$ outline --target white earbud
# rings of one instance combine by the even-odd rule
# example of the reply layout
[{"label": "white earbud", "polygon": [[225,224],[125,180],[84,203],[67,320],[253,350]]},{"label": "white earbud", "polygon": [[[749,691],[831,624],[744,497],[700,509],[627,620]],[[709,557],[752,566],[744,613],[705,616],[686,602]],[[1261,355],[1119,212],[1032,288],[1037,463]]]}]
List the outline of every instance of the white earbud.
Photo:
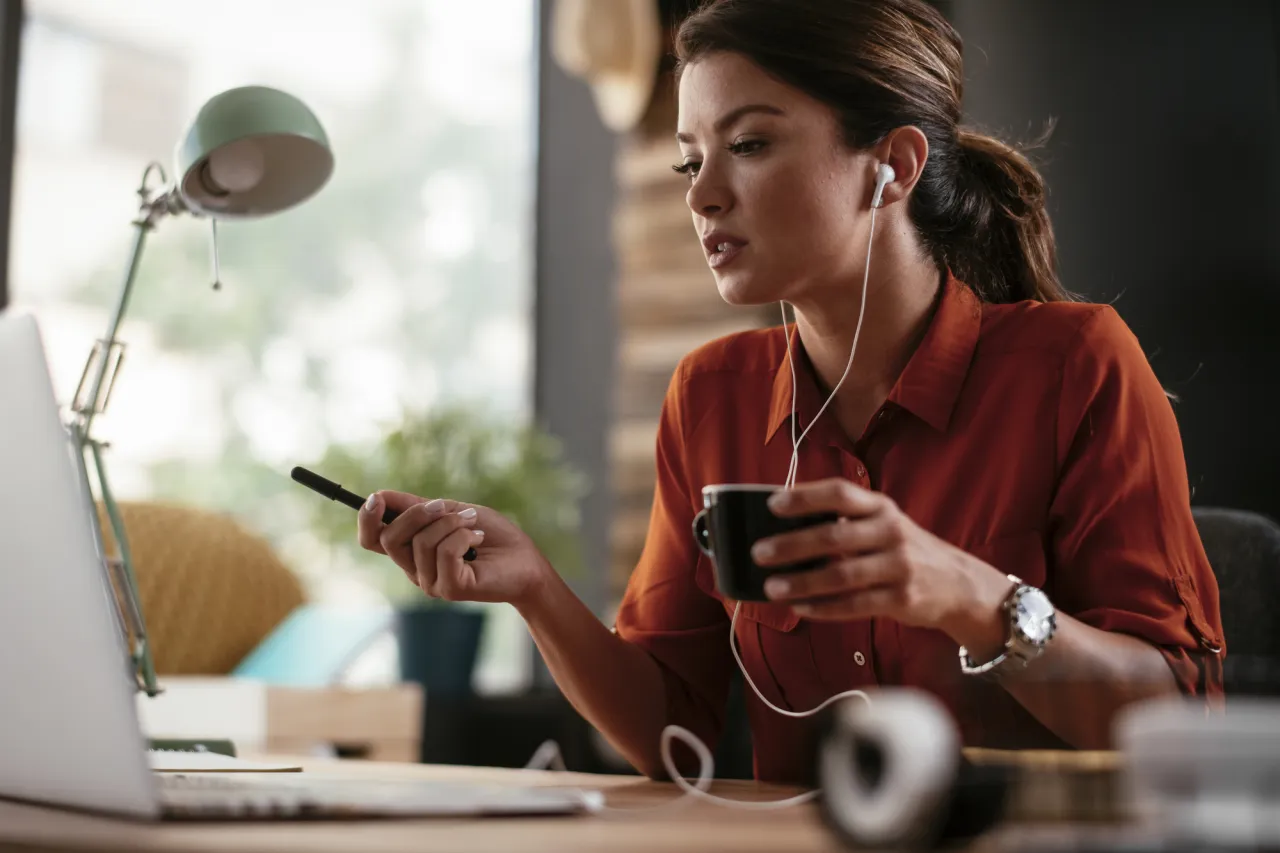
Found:
[{"label": "white earbud", "polygon": [[886,163],[882,163],[877,166],[876,175],[876,184],[873,196],[872,203],[872,208],[878,208],[882,206],[882,194],[885,186],[894,180],[896,176],[894,169]]}]

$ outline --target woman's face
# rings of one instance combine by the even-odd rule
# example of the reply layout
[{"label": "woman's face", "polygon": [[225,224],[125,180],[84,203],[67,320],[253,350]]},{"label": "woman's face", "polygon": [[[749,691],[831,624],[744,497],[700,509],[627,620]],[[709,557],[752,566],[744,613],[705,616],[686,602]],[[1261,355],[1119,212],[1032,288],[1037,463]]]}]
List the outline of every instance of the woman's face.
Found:
[{"label": "woman's face", "polygon": [[698,60],[684,69],[679,88],[678,141],[690,186],[687,197],[696,231],[723,298],[732,304],[759,304],[777,300],[800,301],[826,287],[845,287],[851,276],[861,276],[866,247],[869,202],[874,185],[875,159],[868,153],[851,151],[842,141],[834,111],[800,91],[776,80],[740,54],[714,53]]}]

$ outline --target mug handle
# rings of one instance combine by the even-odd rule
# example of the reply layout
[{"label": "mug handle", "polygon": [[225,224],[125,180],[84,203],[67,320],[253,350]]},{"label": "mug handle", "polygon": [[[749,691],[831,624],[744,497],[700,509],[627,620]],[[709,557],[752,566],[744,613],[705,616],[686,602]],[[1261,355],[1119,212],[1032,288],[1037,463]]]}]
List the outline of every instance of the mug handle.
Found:
[{"label": "mug handle", "polygon": [[699,548],[706,556],[714,558],[714,554],[711,547],[709,530],[707,524],[707,509],[703,509],[697,513],[692,525],[693,537]]}]

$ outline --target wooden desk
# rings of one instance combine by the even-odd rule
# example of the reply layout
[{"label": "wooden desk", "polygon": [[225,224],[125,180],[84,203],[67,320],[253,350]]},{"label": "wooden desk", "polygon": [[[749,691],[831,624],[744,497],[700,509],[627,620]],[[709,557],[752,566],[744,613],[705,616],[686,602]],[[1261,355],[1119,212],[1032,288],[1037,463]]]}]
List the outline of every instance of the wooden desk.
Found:
[{"label": "wooden desk", "polygon": [[[819,820],[816,806],[809,805],[777,811],[744,811],[696,801],[678,809],[568,817],[295,822],[142,824],[0,801],[0,851],[244,851],[415,851],[602,851],[606,853],[693,853],[710,850],[749,853],[753,851],[836,851],[844,849]],[[970,845],[969,852],[1037,849],[1037,828],[1048,829],[1052,839],[1061,828],[1089,826],[1104,831],[1122,821],[1115,782],[1119,761],[1114,753],[965,750],[974,763],[1012,765],[1019,773],[1002,828]],[[647,808],[679,798],[682,793],[673,785],[624,776],[302,758],[305,773],[351,779],[368,778],[474,782],[496,784],[583,787],[604,791],[608,805],[615,808]],[[740,799],[778,799],[798,793],[794,788],[724,780],[715,784],[713,793]]]},{"label": "wooden desk", "polygon": [[[698,801],[680,809],[636,814],[533,818],[441,819],[382,821],[142,824],[0,801],[0,850],[47,851],[234,851],[238,853],[302,851],[503,851],[602,851],[606,853],[692,853],[705,850],[760,851],[836,851],[843,848],[820,823],[815,806],[806,806],[774,812],[745,812]],[[503,784],[588,787],[605,791],[609,806],[621,808],[652,806],[681,796],[675,785],[641,780],[634,777],[349,761],[303,760],[306,772],[355,779],[364,777],[472,781]],[[794,790],[745,782],[725,782],[716,784],[713,792],[740,798],[772,799],[793,794]]]}]

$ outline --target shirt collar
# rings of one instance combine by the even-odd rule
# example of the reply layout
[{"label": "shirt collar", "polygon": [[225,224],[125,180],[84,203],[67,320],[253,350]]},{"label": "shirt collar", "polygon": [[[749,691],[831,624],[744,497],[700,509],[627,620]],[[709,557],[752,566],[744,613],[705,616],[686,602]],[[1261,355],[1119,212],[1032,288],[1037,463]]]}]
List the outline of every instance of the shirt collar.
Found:
[{"label": "shirt collar", "polygon": [[[909,411],[938,431],[946,429],[968,371],[980,333],[982,310],[981,302],[971,290],[948,272],[942,290],[938,307],[923,339],[889,395],[889,401]],[[801,414],[801,424],[807,424],[818,411],[824,400],[814,378],[812,367],[796,335],[792,345],[796,363],[796,408]],[[792,415],[792,376],[785,352],[774,377],[766,439],[767,444]],[[794,325],[783,328],[785,334],[793,334]]]}]

